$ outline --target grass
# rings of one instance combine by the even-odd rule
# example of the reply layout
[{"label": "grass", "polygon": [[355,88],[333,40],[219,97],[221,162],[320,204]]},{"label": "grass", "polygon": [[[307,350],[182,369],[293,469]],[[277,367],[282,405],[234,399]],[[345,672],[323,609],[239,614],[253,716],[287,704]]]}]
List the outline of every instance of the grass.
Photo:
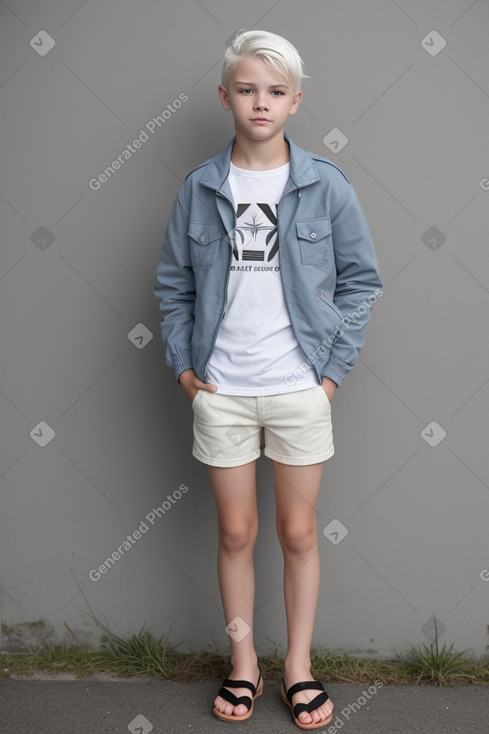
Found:
[{"label": "grass", "polygon": [[[68,673],[83,677],[101,673],[107,673],[122,677],[148,676],[185,682],[221,680],[229,674],[230,658],[214,652],[185,653],[176,650],[165,637],[155,638],[146,627],[126,640],[114,634],[101,624],[105,632],[99,652],[81,644],[51,646],[22,653],[0,653],[0,678],[15,675],[27,676],[39,672],[53,674]],[[328,651],[316,649],[312,651],[312,673],[322,680],[366,685],[380,680],[385,684],[431,684],[439,686],[477,683],[489,684],[489,662],[482,663],[473,656],[467,656],[468,651],[458,652],[444,643],[440,649],[435,621],[435,639],[430,645],[412,646],[409,656],[395,660],[381,660],[332,654]],[[283,660],[276,649],[270,655],[259,657],[259,664],[264,679],[277,679],[283,675]]]},{"label": "grass", "polygon": [[[472,660],[466,655],[471,651],[467,650],[461,652],[455,651],[453,643],[448,648],[445,642],[442,648],[439,647],[436,619],[434,617],[435,638],[430,645],[423,644],[421,648],[414,648],[411,644],[411,654],[408,661],[408,666],[416,678],[415,683],[430,683],[440,686],[460,683],[481,682],[488,682],[487,674],[489,670],[489,666],[481,665],[474,656]],[[485,681],[477,680],[480,676],[484,677],[485,671]]]}]

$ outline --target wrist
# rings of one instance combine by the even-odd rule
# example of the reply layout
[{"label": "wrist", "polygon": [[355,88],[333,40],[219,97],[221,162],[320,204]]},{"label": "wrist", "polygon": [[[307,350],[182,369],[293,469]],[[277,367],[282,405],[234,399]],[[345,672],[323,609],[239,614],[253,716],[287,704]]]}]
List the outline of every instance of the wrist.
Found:
[{"label": "wrist", "polygon": [[[190,374],[191,373],[193,373],[193,368],[189,368],[184,370],[179,374],[177,381],[181,384],[185,381]],[[184,379],[182,381],[181,377],[182,378]]]},{"label": "wrist", "polygon": [[338,386],[333,380],[327,377],[323,377],[322,380],[321,385],[330,403],[332,399]]}]

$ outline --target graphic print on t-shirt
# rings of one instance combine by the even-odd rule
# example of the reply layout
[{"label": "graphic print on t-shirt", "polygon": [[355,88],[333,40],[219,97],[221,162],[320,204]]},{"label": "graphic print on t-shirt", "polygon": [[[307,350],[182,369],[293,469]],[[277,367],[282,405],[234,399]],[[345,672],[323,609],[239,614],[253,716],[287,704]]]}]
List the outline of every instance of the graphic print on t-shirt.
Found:
[{"label": "graphic print on t-shirt", "polygon": [[[224,311],[207,368],[207,381],[216,385],[223,395],[246,395],[251,396],[272,395],[304,389],[319,384],[314,369],[304,371],[292,385],[283,379],[285,375],[292,374],[304,361],[304,356],[293,331],[287,306],[281,277],[278,226],[279,203],[286,189],[289,173],[289,163],[271,170],[253,170],[237,168],[231,161],[228,180],[235,212],[235,227],[229,234],[228,242],[232,250]],[[287,244],[282,240],[280,248]]]},{"label": "graphic print on t-shirt", "polygon": [[[279,250],[276,204],[274,213],[269,203],[255,203],[238,203],[236,210],[236,226],[233,244],[233,254],[236,261],[254,261],[272,263]],[[278,267],[278,257],[275,262]]]}]

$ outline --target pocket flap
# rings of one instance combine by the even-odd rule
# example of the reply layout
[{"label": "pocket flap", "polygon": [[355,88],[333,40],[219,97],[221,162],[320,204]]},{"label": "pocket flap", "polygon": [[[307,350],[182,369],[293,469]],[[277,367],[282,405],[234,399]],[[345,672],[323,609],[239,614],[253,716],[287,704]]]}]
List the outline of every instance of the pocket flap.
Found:
[{"label": "pocket flap", "polygon": [[224,235],[223,227],[218,224],[209,224],[194,222],[190,222],[188,233],[189,237],[198,244],[204,246],[210,244],[210,243],[223,237]]},{"label": "pocket flap", "polygon": [[298,221],[296,221],[296,232],[299,239],[307,240],[309,242],[313,243],[326,237],[331,234],[331,225],[329,217]]}]

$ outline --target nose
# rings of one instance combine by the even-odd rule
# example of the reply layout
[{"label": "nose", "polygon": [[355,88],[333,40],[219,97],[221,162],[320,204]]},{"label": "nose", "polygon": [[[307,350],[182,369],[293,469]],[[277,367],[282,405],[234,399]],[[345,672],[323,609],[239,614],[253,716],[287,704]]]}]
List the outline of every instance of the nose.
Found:
[{"label": "nose", "polygon": [[268,101],[266,95],[266,93],[257,93],[257,95],[255,99],[255,106],[254,104],[255,109],[261,110],[268,109]]}]

